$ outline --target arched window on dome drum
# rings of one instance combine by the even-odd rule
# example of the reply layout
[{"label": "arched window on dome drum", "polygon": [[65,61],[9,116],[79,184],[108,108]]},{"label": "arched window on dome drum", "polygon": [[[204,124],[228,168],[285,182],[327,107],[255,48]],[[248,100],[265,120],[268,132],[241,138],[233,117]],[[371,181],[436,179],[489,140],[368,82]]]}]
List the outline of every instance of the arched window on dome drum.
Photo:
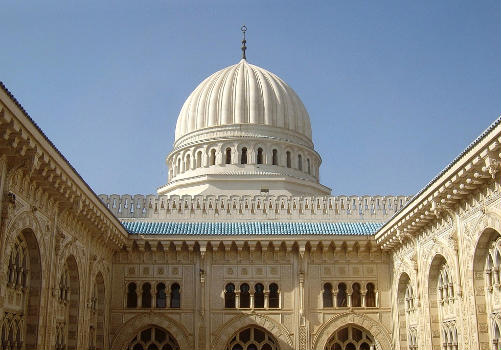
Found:
[{"label": "arched window on dome drum", "polygon": [[180,308],[180,286],[178,283],[174,283],[171,287],[171,294],[170,307],[173,308]]},{"label": "arched window on dome drum", "polygon": [[272,154],[272,165],[278,165],[278,151],[275,149],[273,149]]},{"label": "arched window on dome drum", "polygon": [[366,301],[366,307],[376,307],[376,300],[375,291],[375,287],[373,283],[368,283],[366,287],[367,290],[365,299]]},{"label": "arched window on dome drum", "polygon": [[127,308],[136,308],[137,306],[137,294],[136,290],[137,288],[136,284],[132,282],[133,283],[129,283],[128,287],[127,296]]},{"label": "arched window on dome drum", "polygon": [[235,298],[235,285],[232,283],[228,283],[225,287],[225,296],[224,294],[225,301],[225,308],[234,308],[236,307]]},{"label": "arched window on dome drum", "polygon": [[323,307],[333,307],[333,301],[332,286],[330,283],[326,283],[324,284],[323,293]]},{"label": "arched window on dome drum", "polygon": [[185,167],[185,171],[190,170],[191,168],[191,158],[189,153],[187,156],[186,154]]},{"label": "arched window on dome drum", "polygon": [[231,164],[231,148],[226,148],[225,164]]},{"label": "arched window on dome drum", "polygon": [[286,154],[286,164],[287,168],[291,168],[291,155],[290,151],[287,151]]},{"label": "arched window on dome drum", "polygon": [[196,167],[199,168],[202,166],[202,152],[200,151],[197,152],[196,161]]},{"label": "arched window on dome drum", "polygon": [[247,164],[247,149],[245,146],[243,149],[242,147],[241,160],[241,164]]},{"label": "arched window on dome drum", "polygon": [[269,308],[279,308],[280,306],[280,299],[279,288],[277,284],[275,283],[271,283],[269,286]]},{"label": "arched window on dome drum", "polygon": [[159,308],[165,308],[166,306],[166,287],[164,283],[159,283],[156,287],[157,291],[156,296],[156,307]]},{"label": "arched window on dome drum", "polygon": [[311,167],[310,160],[308,157],[307,162],[307,173],[310,174],[311,174]]},{"label": "arched window on dome drum", "polygon": [[211,166],[215,165],[216,155],[216,151],[217,150],[213,149],[210,151],[209,164]]},{"label": "arched window on dome drum", "polygon": [[142,304],[141,304],[143,308],[150,308],[151,306],[152,297],[151,292],[151,284],[149,283],[144,283],[142,287],[142,297],[141,302],[142,300]]},{"label": "arched window on dome drum", "polygon": [[338,287],[337,298],[336,303],[337,307],[346,307],[347,305],[347,295],[346,290],[347,288],[345,283],[339,283]]},{"label": "arched window on dome drum", "polygon": [[352,286],[351,305],[353,307],[361,307],[361,299],[360,284],[358,283],[354,283]]},{"label": "arched window on dome drum", "polygon": [[298,156],[298,170],[302,170],[303,166],[302,165],[302,156],[300,153]]},{"label": "arched window on dome drum", "polygon": [[258,148],[257,159],[257,164],[263,164],[263,150],[262,148]]},{"label": "arched window on dome drum", "polygon": [[245,283],[240,286],[240,308],[250,308],[250,288],[248,284],[246,283]]},{"label": "arched window on dome drum", "polygon": [[259,283],[255,285],[254,300],[254,307],[257,308],[264,308],[264,288],[263,284]]},{"label": "arched window on dome drum", "polygon": [[178,158],[177,165],[176,174],[182,173],[181,172],[181,160],[182,159]]}]

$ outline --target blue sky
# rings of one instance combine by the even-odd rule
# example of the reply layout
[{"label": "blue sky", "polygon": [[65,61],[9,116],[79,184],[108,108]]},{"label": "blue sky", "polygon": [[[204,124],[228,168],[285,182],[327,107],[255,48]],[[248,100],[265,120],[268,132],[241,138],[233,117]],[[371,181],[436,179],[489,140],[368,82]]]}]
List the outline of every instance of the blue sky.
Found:
[{"label": "blue sky", "polygon": [[239,61],[240,56],[241,24],[247,24],[248,61],[271,71],[283,79],[298,93],[310,114],[315,147],[322,157],[321,182],[333,189],[333,194],[415,194],[501,114],[501,95],[500,2],[496,0],[468,1],[331,1],[319,2],[265,1],[66,1],[4,1],[0,15],[2,38],[0,61],[0,78],[44,131],[97,193],[152,193],[167,180],[165,158],[172,146],[177,115],[186,97],[207,75]]}]

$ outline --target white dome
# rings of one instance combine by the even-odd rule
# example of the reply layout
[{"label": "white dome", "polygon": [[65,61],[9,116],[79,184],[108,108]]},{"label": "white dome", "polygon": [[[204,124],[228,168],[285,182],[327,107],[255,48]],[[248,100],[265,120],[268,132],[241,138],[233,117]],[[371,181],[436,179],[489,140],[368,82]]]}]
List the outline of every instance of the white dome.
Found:
[{"label": "white dome", "polygon": [[290,133],[296,133],[308,139],[311,143],[311,126],[309,116],[303,104],[295,92],[284,81],[274,74],[262,68],[250,64],[243,58],[238,64],[227,67],[213,74],[204,80],[191,94],[185,102],[179,115],[176,126],[175,141],[192,132],[211,127],[246,124],[270,126],[285,129]]}]

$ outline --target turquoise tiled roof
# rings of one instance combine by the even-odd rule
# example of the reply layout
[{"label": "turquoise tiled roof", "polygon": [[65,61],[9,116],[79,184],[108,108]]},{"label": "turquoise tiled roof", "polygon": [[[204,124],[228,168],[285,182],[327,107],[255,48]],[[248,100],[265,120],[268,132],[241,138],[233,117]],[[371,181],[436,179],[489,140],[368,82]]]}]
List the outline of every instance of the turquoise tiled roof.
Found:
[{"label": "turquoise tiled roof", "polygon": [[382,225],[381,223],[365,222],[338,222],[334,223],[324,222],[168,222],[122,221],[124,228],[131,234],[153,234],[176,235],[241,235],[245,234],[252,235],[310,235],[314,234],[325,235],[373,235]]}]

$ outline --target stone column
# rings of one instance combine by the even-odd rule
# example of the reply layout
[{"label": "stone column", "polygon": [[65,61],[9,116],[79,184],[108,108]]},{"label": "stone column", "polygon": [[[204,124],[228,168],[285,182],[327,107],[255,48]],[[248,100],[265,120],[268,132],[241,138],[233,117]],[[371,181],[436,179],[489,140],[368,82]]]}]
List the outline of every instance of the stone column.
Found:
[{"label": "stone column", "polygon": [[170,308],[170,302],[171,296],[169,292],[167,292],[167,285],[166,287],[166,308]]},{"label": "stone column", "polygon": [[240,308],[240,291],[236,290],[235,293],[235,306],[236,308]]}]

